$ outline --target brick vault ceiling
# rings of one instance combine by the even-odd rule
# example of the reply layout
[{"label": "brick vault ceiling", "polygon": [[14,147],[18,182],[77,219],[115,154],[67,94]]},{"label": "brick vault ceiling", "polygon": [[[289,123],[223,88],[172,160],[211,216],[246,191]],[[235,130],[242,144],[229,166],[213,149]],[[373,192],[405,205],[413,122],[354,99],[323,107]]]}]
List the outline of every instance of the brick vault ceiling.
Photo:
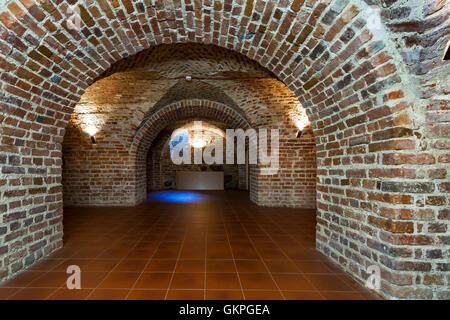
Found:
[{"label": "brick vault ceiling", "polygon": [[[279,81],[272,73],[244,55],[217,46],[191,43],[183,44],[161,45],[146,50],[115,63],[90,86],[81,99],[80,104],[88,104],[92,106],[85,110],[92,113],[111,113],[113,107],[102,106],[106,103],[128,103],[145,104],[148,108],[139,108],[138,113],[144,112],[135,125],[139,127],[158,110],[175,102],[194,99],[215,101],[228,106],[245,117],[245,113],[237,102],[225,92],[224,88],[229,81],[249,82],[251,86],[258,85],[257,81]],[[189,81],[185,80],[188,75],[193,78]],[[75,108],[75,114],[79,112],[79,108]]]},{"label": "brick vault ceiling", "polygon": [[120,79],[129,75],[125,74],[131,71],[135,71],[134,76],[138,76],[142,79],[177,79],[184,78],[188,75],[195,79],[221,79],[276,78],[273,74],[266,69],[262,67],[256,62],[238,53],[213,45],[208,45],[190,43],[186,44],[162,45],[145,50],[137,54],[122,60],[114,64],[98,78],[98,79],[110,76]]}]

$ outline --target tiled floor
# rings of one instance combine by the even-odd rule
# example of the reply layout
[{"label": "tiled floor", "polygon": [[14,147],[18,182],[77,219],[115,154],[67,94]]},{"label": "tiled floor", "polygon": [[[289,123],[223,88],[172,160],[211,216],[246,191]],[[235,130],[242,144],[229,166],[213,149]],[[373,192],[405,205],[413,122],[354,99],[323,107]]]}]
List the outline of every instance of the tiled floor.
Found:
[{"label": "tiled floor", "polygon": [[[192,193],[174,192],[152,194],[152,200],[141,206],[132,208],[66,208],[64,213],[65,247],[16,277],[0,285],[0,299],[375,299],[373,295],[355,282],[314,249],[315,227],[315,210],[268,208],[258,207],[250,203],[246,193],[237,191]],[[66,270],[69,265],[78,265],[81,269],[81,290],[68,290],[66,286],[67,277]]]}]

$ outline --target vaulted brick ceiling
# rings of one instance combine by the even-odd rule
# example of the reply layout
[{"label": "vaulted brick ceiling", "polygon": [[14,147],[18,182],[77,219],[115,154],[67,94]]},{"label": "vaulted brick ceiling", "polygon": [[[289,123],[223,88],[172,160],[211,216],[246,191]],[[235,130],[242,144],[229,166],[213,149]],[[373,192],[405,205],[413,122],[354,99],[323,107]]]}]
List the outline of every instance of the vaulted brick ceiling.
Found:
[{"label": "vaulted brick ceiling", "polygon": [[149,116],[155,111],[174,102],[175,102],[187,99],[199,99],[215,101],[226,105],[234,109],[240,113],[243,113],[240,108],[233,99],[228,96],[221,88],[213,84],[198,80],[187,81],[185,80],[179,80],[175,85],[171,87],[159,101],[155,105],[149,114]]},{"label": "vaulted brick ceiling", "polygon": [[[176,44],[159,46],[142,51],[137,54],[122,60],[114,64],[98,78],[103,78],[118,73],[130,71],[138,71],[138,76],[147,79],[177,79],[184,78],[189,75],[194,79],[230,79],[253,78],[276,78],[271,72],[261,66],[255,61],[233,51],[213,45],[204,45],[192,43],[186,44]],[[121,75],[115,75],[117,78]]]},{"label": "vaulted brick ceiling", "polygon": [[[88,89],[82,99],[81,103],[95,99],[96,103],[108,102],[112,96],[125,99],[128,104],[133,98],[136,103],[150,100],[156,103],[147,110],[140,126],[159,109],[178,101],[194,99],[210,100],[224,104],[244,115],[243,111],[235,101],[220,88],[217,81],[223,80],[232,81],[243,81],[255,79],[269,79],[276,80],[276,76],[256,62],[234,51],[214,45],[204,45],[193,43],[156,46],[140,52],[114,64],[98,78],[96,83]],[[135,83],[138,81],[157,81],[161,89],[143,98],[142,89]],[[122,85],[125,80],[132,85],[125,89]],[[186,80],[187,75],[191,77],[190,81]]]},{"label": "vaulted brick ceiling", "polygon": [[[114,64],[100,76],[85,92],[75,110],[72,119],[85,118],[84,114],[102,114],[112,122],[123,114],[125,106],[136,106],[133,114],[135,129],[142,127],[148,119],[160,109],[179,101],[196,99],[214,101],[225,105],[233,109],[245,118],[247,113],[255,111],[248,110],[249,104],[243,103],[239,96],[256,101],[260,97],[275,91],[279,97],[293,98],[299,104],[292,91],[276,78],[274,74],[256,62],[238,53],[225,48],[214,45],[205,45],[193,43],[162,45],[139,52]],[[288,110],[271,110],[271,112],[279,112],[292,114],[293,107]],[[234,87],[232,97],[227,91]],[[186,80],[186,76],[190,76],[192,80]]]}]

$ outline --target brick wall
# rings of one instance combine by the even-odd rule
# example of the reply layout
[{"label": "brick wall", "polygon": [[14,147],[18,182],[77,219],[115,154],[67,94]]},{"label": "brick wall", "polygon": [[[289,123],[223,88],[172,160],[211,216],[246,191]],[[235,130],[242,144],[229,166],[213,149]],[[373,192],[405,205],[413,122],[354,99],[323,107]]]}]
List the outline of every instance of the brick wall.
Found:
[{"label": "brick wall", "polygon": [[[448,179],[448,62],[442,62],[443,49],[448,41],[448,2],[434,0],[364,0],[326,0],[193,2],[188,0],[179,2],[115,1],[89,2],[83,6],[81,30],[68,29],[66,21],[67,1],[54,1],[10,0],[0,7],[0,66],[3,70],[0,80],[0,163],[2,174],[0,181],[0,276],[5,277],[19,271],[62,245],[61,143],[74,107],[85,90],[115,62],[148,48],[165,43],[210,43],[233,50],[254,60],[272,72],[295,93],[311,120],[317,152],[317,248],[362,282],[367,278],[367,267],[375,264],[382,268],[381,294],[388,298],[424,298],[449,299],[449,292]],[[132,135],[120,142],[132,143],[138,160],[126,163],[139,174],[144,167],[146,155],[138,156],[141,152]],[[367,5],[374,5],[382,11],[382,29],[374,28]],[[251,193],[254,200],[260,187],[258,168],[250,167],[250,184],[256,186]],[[137,129],[146,112],[136,112],[128,120]],[[247,86],[241,85],[233,98],[237,99]],[[260,125],[264,125],[265,112],[259,112]],[[147,181],[136,181],[136,188],[141,188]],[[129,192],[139,199],[136,189]]]}]

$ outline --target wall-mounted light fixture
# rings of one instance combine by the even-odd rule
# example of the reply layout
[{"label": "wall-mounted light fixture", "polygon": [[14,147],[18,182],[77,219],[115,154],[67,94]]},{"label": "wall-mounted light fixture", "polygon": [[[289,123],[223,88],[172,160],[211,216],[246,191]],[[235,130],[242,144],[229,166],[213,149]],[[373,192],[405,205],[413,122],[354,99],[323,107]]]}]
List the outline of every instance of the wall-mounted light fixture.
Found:
[{"label": "wall-mounted light fixture", "polygon": [[96,144],[95,133],[97,132],[97,128],[95,126],[91,125],[89,126],[87,126],[85,130],[89,135],[91,140],[92,144]]},{"label": "wall-mounted light fixture", "polygon": [[295,121],[295,124],[296,126],[299,130],[296,135],[296,138],[301,138],[302,132],[305,127],[309,124],[309,121],[305,114],[303,116]]}]

